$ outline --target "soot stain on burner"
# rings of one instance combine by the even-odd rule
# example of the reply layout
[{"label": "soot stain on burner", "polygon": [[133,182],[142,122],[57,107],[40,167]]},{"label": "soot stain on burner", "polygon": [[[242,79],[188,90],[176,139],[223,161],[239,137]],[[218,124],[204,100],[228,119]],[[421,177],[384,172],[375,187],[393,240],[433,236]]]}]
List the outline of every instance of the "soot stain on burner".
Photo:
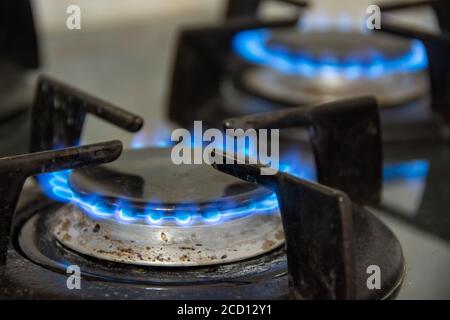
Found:
[{"label": "soot stain on burner", "polygon": [[185,261],[190,262],[190,260],[189,256],[185,255],[182,255],[180,258],[181,261]]},{"label": "soot stain on burner", "polygon": [[262,246],[263,251],[264,250],[269,250],[277,243],[271,240],[265,240]]},{"label": "soot stain on burner", "polygon": [[71,224],[69,220],[66,220],[62,223],[61,227],[61,231],[68,232],[69,228],[70,228]]},{"label": "soot stain on burner", "polygon": [[278,231],[275,235],[275,239],[280,241],[284,239],[284,232],[282,230]]},{"label": "soot stain on burner", "polygon": [[93,229],[92,231],[95,233],[99,232],[100,228],[100,225],[98,224],[96,224]]},{"label": "soot stain on burner", "polygon": [[180,250],[187,250],[194,251],[197,249],[190,247],[179,247]]}]

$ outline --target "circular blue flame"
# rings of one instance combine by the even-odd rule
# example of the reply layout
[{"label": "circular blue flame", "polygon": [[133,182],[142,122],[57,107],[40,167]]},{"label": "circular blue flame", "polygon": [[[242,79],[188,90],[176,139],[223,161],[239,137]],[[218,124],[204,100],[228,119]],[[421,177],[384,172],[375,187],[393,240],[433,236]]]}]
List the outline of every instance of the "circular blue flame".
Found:
[{"label": "circular blue flame", "polygon": [[[278,202],[275,192],[263,198],[252,202],[239,205],[230,209],[223,210],[211,209],[205,209],[201,211],[187,210],[181,208],[168,208],[163,205],[159,207],[155,207],[155,201],[145,209],[134,209],[132,205],[126,201],[121,200],[116,203],[112,204],[104,199],[100,196],[94,194],[89,196],[81,195],[71,188],[69,181],[71,170],[63,171],[39,175],[38,180],[43,190],[47,196],[59,202],[74,204],[95,218],[106,218],[113,219],[123,224],[142,221],[150,225],[160,225],[166,223],[175,223],[180,226],[189,226],[197,222],[208,224],[218,224],[229,220],[254,214],[272,214],[278,210]],[[313,168],[304,160],[299,152],[293,151],[284,154],[281,159],[280,167],[280,171],[305,179],[311,180],[315,180],[315,173]],[[248,155],[249,151],[247,148],[245,154]]]},{"label": "circular blue flame", "polygon": [[153,225],[157,225],[169,222],[175,223],[181,226],[188,226],[196,222],[201,222],[209,224],[221,223],[228,220],[253,214],[272,214],[278,207],[277,196],[273,193],[261,200],[235,208],[223,210],[190,211],[150,207],[144,210],[132,209],[131,205],[124,201],[119,201],[112,205],[106,203],[102,197],[94,195],[87,197],[80,195],[71,188],[69,182],[71,170],[39,175],[38,179],[41,186],[46,195],[57,201],[65,203],[72,203],[83,209],[86,212],[96,218],[107,218],[114,219],[121,223],[130,223],[138,221],[144,221],[148,224]]},{"label": "circular blue flame", "polygon": [[299,75],[306,78],[318,77],[333,78],[340,76],[350,80],[354,80],[362,78],[375,79],[389,75],[403,73],[411,73],[426,69],[428,65],[427,53],[423,43],[417,40],[411,41],[411,49],[403,56],[393,59],[387,58],[378,52],[374,52],[370,62],[363,62],[354,57],[349,57],[344,61],[340,61],[331,53],[324,54],[320,59],[315,59],[306,53],[292,53],[285,47],[271,48],[266,45],[267,41],[270,36],[270,31],[267,29],[257,29],[239,32],[234,38],[232,46],[235,53],[243,59],[252,63],[266,66],[285,74],[294,75]]},{"label": "circular blue flame", "polygon": [[[73,203],[95,218],[105,218],[114,219],[120,223],[132,223],[138,221],[143,221],[150,225],[160,225],[166,223],[175,223],[181,226],[189,226],[196,222],[201,222],[207,224],[218,224],[229,220],[254,214],[272,214],[278,210],[278,202],[275,192],[264,198],[231,209],[223,210],[208,209],[201,211],[188,211],[175,208],[155,208],[154,205],[142,210],[133,209],[132,205],[122,200],[112,205],[97,195],[83,196],[74,191],[69,185],[70,170],[39,175],[38,179],[43,191],[51,198],[62,203]],[[385,182],[400,179],[410,179],[423,178],[428,175],[429,163],[425,160],[415,160],[407,162],[385,165],[383,174]],[[281,161],[280,170],[303,179],[316,180],[314,169],[303,160],[297,152],[293,152],[284,155]]]}]

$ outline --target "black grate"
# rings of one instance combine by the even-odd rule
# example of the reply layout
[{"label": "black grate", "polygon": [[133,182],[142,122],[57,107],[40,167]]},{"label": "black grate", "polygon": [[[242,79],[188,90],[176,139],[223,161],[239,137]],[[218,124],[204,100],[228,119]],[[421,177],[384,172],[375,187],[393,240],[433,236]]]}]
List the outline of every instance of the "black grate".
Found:
[{"label": "black grate", "polygon": [[[446,0],[433,0],[431,1],[397,2],[381,6],[382,18],[382,28],[380,31],[404,37],[417,39],[423,42],[427,50],[432,98],[432,108],[436,113],[440,115],[450,124],[450,61],[448,57],[450,56],[450,23],[448,19],[450,15],[450,2]],[[407,9],[421,8],[422,7],[428,7],[433,9],[438,19],[441,30],[441,34],[436,34],[410,28],[395,23],[394,19],[385,15],[386,13],[390,14]]]},{"label": "black grate", "polygon": [[[120,141],[114,141],[77,147],[86,114],[90,113],[132,132],[138,131],[143,125],[142,119],[127,112],[62,83],[47,77],[41,77],[37,86],[37,92],[32,115],[31,149],[33,153],[0,159],[0,193],[1,197],[0,206],[0,263],[5,264],[13,215],[19,196],[26,178],[38,174],[95,165],[115,160],[120,154],[122,150],[122,145]],[[55,147],[60,149],[51,151]]]},{"label": "black grate", "polygon": [[320,184],[311,183],[284,173],[279,173],[273,176],[260,175],[260,166],[244,164],[215,164],[217,169],[250,182],[261,184],[272,189],[277,194],[285,234],[290,288],[294,298],[335,299],[351,299],[357,296],[355,233],[353,225],[353,215],[360,215],[361,205],[374,204],[379,201],[381,190],[382,154],[380,124],[377,104],[374,98],[359,98],[324,104],[307,108],[303,107],[243,117],[225,121],[225,128],[262,129],[301,127],[306,126],[310,128],[310,136],[316,158],[318,174]]}]

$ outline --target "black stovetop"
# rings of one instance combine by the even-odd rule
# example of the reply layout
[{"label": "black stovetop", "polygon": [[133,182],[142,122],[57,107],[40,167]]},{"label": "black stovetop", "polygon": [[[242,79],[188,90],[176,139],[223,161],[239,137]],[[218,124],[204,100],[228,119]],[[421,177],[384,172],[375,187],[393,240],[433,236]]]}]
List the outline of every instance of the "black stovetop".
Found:
[{"label": "black stovetop", "polygon": [[[281,175],[273,179],[261,179],[254,174],[254,168],[243,166],[217,166],[214,179],[258,183],[256,189],[291,186],[278,194],[283,211],[284,227],[291,248],[278,247],[264,254],[241,261],[200,267],[140,267],[98,259],[68,248],[50,232],[51,218],[63,205],[48,198],[41,191],[33,177],[26,180],[15,212],[11,241],[8,246],[6,263],[0,266],[0,297],[8,299],[68,298],[73,299],[274,299],[298,297],[299,292],[306,297],[334,297],[330,292],[322,291],[320,280],[314,291],[305,286],[294,285],[288,281],[288,269],[295,282],[309,274],[312,280],[320,268],[316,265],[313,273],[295,254],[298,229],[293,226],[297,220],[291,213],[302,210],[335,212],[335,216],[325,215],[331,225],[342,223],[341,234],[322,225],[320,230],[337,236],[335,251],[339,252],[349,230],[355,231],[356,263],[355,277],[358,294],[354,295],[348,281],[351,277],[338,278],[337,297],[421,299],[450,299],[450,284],[445,275],[450,266],[450,199],[447,188],[450,178],[450,145],[444,130],[448,127],[442,119],[448,118],[448,97],[442,89],[449,80],[440,75],[449,68],[445,53],[450,45],[446,35],[449,26],[441,19],[442,35],[432,36],[386,23],[385,31],[422,40],[428,49],[432,89],[431,96],[421,100],[412,118],[421,118],[425,109],[427,123],[412,121],[409,105],[382,110],[381,132],[376,130],[357,140],[347,136],[356,112],[340,124],[333,123],[330,127],[327,113],[307,108],[284,115],[285,106],[279,104],[268,109],[282,113],[270,118],[279,126],[297,126],[296,121],[285,121],[291,116],[299,117],[302,125],[313,119],[308,125],[320,134],[311,136],[302,131],[300,139],[291,139],[289,132],[281,138],[286,144],[295,146],[310,158],[315,158],[320,182],[350,195],[352,211],[335,204],[346,199],[326,188]],[[30,107],[12,122],[0,123],[0,132],[11,132],[10,139],[0,143],[2,155],[41,151],[79,145],[85,114],[93,114],[135,133],[142,125],[142,119],[60,82],[44,77],[39,81],[34,116],[30,116]],[[225,117],[238,117],[225,104],[216,85],[217,77],[200,72],[192,75],[181,57],[190,54],[192,66],[204,71],[204,67],[217,71],[214,75],[230,72],[240,74],[242,61],[207,58],[210,53],[226,49],[230,34],[243,28],[291,26],[296,20],[288,20],[266,24],[259,21],[224,22],[222,26],[182,32],[178,48],[180,55],[176,58],[169,103],[171,119],[185,126],[201,115],[207,123],[221,125]],[[25,178],[40,173],[80,166],[84,164],[97,165],[114,160],[122,152],[121,142],[104,143],[41,154],[28,158],[0,159],[0,172],[3,178],[0,192],[8,206],[16,201]],[[78,177],[88,177],[88,188],[103,188],[109,195],[120,196],[130,183],[134,183],[134,199],[142,197],[140,187],[143,180],[165,176],[157,171],[140,175],[139,170],[126,168],[131,154],[155,154],[151,148],[140,151],[125,151],[117,163],[121,169],[113,174],[104,171],[109,165],[77,170]],[[375,293],[365,289],[366,266],[372,263],[382,265],[383,290]],[[321,260],[319,265],[334,272],[352,274],[351,263],[345,253]],[[81,266],[83,273],[82,290],[68,290],[66,267],[73,264]],[[113,35],[105,41],[118,42],[139,30],[139,39],[155,33],[150,28],[137,27],[120,30],[116,40]],[[254,1],[246,8],[240,8],[236,1],[230,1],[229,15],[253,15],[259,1]],[[367,126],[373,125],[371,101],[356,101],[343,103],[368,106],[367,118],[361,117]],[[267,125],[249,117],[251,121],[236,119],[225,122],[225,126],[237,126],[241,123]],[[85,37],[74,34],[73,39],[87,40],[103,38],[102,31]],[[213,42],[195,42],[196,35],[201,38],[205,35],[218,35]],[[306,215],[304,225],[313,228],[318,226],[313,215]],[[437,0],[435,5],[441,18],[447,8],[443,1]],[[127,186],[111,184],[117,179],[123,179],[123,171],[128,172]],[[342,143],[347,157],[337,157],[336,143]],[[350,211],[357,226],[354,230],[345,225]],[[320,244],[334,241],[319,236],[300,240],[316,240]],[[206,86],[209,94],[196,96],[198,86]],[[221,112],[198,113],[198,107],[204,107]],[[293,200],[304,194],[309,196],[300,204]],[[221,67],[224,60],[231,61],[231,70]],[[142,76],[135,76],[136,86],[142,86]],[[9,215],[3,215],[0,220],[7,226]],[[85,179],[77,185],[86,193]],[[86,65],[97,64],[95,54]],[[31,133],[31,149],[24,145]],[[106,47],[99,60],[111,53]],[[91,136],[96,136],[94,127],[88,125]],[[336,140],[330,138],[329,132],[339,134]],[[297,251],[301,254],[309,253],[303,246]],[[336,174],[340,169],[349,181]],[[55,36],[55,43],[68,43]],[[196,56],[198,48],[202,53],[200,61]],[[345,170],[355,163],[355,171]],[[394,5],[385,10],[401,9]],[[54,108],[61,103],[68,108]],[[377,197],[382,187],[381,202]],[[10,233],[3,228],[0,235]],[[98,137],[111,136],[102,132]],[[406,114],[409,121],[401,121]]]}]

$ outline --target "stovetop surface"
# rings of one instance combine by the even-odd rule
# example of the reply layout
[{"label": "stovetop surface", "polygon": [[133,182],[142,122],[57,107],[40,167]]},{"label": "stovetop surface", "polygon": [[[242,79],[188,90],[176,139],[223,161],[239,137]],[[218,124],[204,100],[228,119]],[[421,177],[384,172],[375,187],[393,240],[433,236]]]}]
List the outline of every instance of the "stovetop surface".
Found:
[{"label": "stovetop surface", "polygon": [[[63,32],[59,34],[50,32],[44,35],[44,45],[49,54],[47,69],[49,73],[61,77],[69,82],[80,84],[85,89],[139,114],[146,115],[147,125],[144,129],[150,137],[163,115],[163,94],[170,61],[171,40],[175,34],[174,22],[180,23],[177,16],[168,19],[105,31],[86,28],[80,33]],[[445,281],[450,265],[450,199],[446,193],[450,174],[449,163],[450,158],[450,146],[445,143],[407,145],[386,145],[385,162],[421,161],[428,164],[428,174],[424,176],[415,176],[399,181],[389,181],[384,184],[383,206],[374,209],[377,214],[394,232],[401,242],[406,262],[406,278],[398,297],[402,299],[450,299],[450,285]],[[85,137],[86,142],[108,139],[113,136],[131,144],[132,136],[120,130],[101,125],[97,120],[89,119]],[[212,11],[216,8],[209,8],[202,11],[193,20],[203,20],[204,11]],[[45,274],[51,272],[34,265],[34,271]],[[30,263],[26,260],[17,259],[18,266]],[[22,203],[30,196],[24,188]],[[61,276],[59,281],[64,282],[67,277]],[[8,272],[12,272],[11,266],[7,266]],[[158,46],[154,46],[155,41],[159,41]],[[123,39],[128,39],[125,46]],[[59,59],[63,53],[65,58]],[[129,296],[134,297],[130,291]]]},{"label": "stovetop surface", "polygon": [[[450,177],[450,170],[447,165],[450,158],[450,149],[447,142],[433,144],[395,145],[385,146],[385,174],[384,191],[382,204],[375,208],[369,208],[394,232],[401,242],[406,264],[406,273],[404,282],[398,296],[401,299],[444,299],[450,297],[450,289],[447,282],[442,280],[450,265],[450,219],[445,208],[450,208],[450,200],[446,193],[446,186]],[[34,264],[24,259],[17,253],[10,251],[12,258],[3,271],[11,275],[19,271],[21,266],[23,271],[32,269],[43,276],[51,277],[52,271]],[[256,282],[257,285],[239,288],[229,291],[221,291],[223,295],[233,298],[237,295],[254,295],[263,287],[270,287],[266,281]],[[22,194],[19,209],[29,206],[30,201],[36,200],[35,188],[29,183]],[[285,288],[287,284],[284,279],[271,283],[279,289]],[[133,293],[126,290],[118,293],[118,297],[126,294],[133,298]],[[170,292],[157,296],[163,298],[174,297]],[[101,294],[102,286],[94,287],[96,294]],[[19,277],[11,277],[17,281],[14,286],[24,281]],[[393,174],[389,168],[395,167],[398,172]],[[111,286],[105,283],[105,290]],[[107,290],[103,294],[111,294]],[[60,279],[67,279],[64,275]],[[271,294],[276,293],[272,289]],[[189,298],[195,298],[194,294]],[[255,295],[261,298],[265,296]],[[229,274],[229,270],[224,273]]]},{"label": "stovetop surface", "polygon": [[394,145],[385,147],[385,161],[391,159],[399,159],[420,160],[422,165],[428,166],[427,174],[421,177],[384,184],[383,201],[381,207],[375,210],[377,214],[394,232],[401,242],[406,262],[406,278],[399,295],[399,299],[448,299],[450,295],[450,285],[443,278],[450,265],[450,217],[448,213],[450,209],[450,200],[448,196],[448,182],[450,178],[450,170],[448,164],[450,157],[450,147],[448,142],[438,143],[411,144],[402,146]]}]

